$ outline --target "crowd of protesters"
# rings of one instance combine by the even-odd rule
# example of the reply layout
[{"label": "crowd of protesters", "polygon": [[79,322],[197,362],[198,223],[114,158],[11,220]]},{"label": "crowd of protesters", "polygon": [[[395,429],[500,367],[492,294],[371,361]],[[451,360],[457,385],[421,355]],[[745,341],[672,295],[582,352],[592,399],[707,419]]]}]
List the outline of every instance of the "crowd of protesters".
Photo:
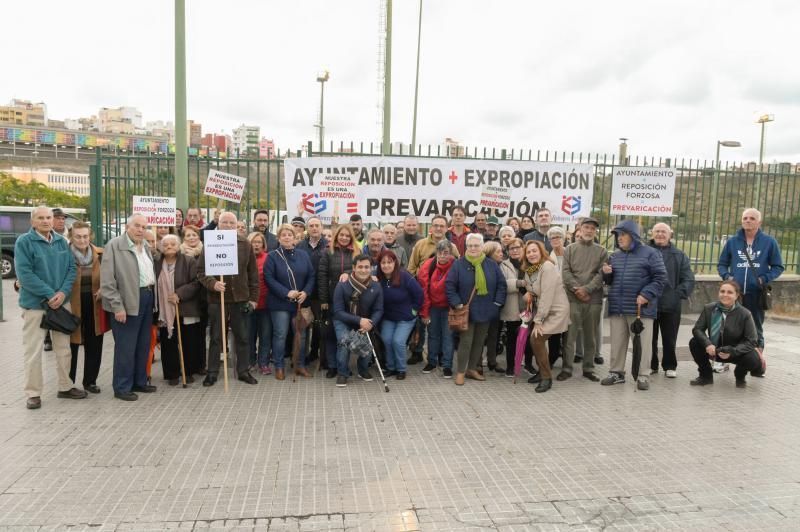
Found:
[{"label": "crowd of protesters", "polygon": [[[153,364],[158,344],[163,378],[171,386],[194,383],[196,375],[207,388],[218,383],[225,337],[231,340],[234,376],[244,384],[257,384],[257,378],[312,378],[317,370],[343,388],[351,377],[353,337],[366,335],[385,376],[405,380],[411,365],[424,362],[421,374],[436,374],[461,386],[466,380],[485,381],[488,371],[514,378],[523,366],[539,394],[572,377],[578,363],[582,377],[606,386],[625,382],[632,327],[647,352],[635,383],[640,391],[650,389],[649,377],[663,369],[667,378],[677,377],[676,347],[682,302],[692,294],[694,278],[688,257],[672,243],[672,229],[665,223],[654,224],[649,242],[636,222],[624,220],[612,228],[613,251],[599,243],[600,221],[591,217],[579,219],[572,233],[552,224],[551,211],[542,207],[533,217],[510,218],[503,224],[493,215],[479,212],[470,225],[465,209],[457,205],[449,215],[433,217],[424,236],[415,217],[367,229],[357,214],[348,223],[325,227],[319,217],[298,217],[270,232],[269,211],[255,211],[251,229],[232,212],[216,212],[207,223],[200,208],[178,211],[176,227],[147,228],[144,216],[131,215],[122,234],[100,248],[93,245],[90,225],[76,221],[67,233],[61,209],[33,208],[30,231],[17,239],[15,254],[20,306],[23,310],[25,388],[28,409],[42,406],[42,349],[53,350],[58,370],[58,398],[82,399],[97,392],[105,332],[112,331],[114,342],[112,387],[115,398],[132,402],[141,393],[156,393]],[[689,347],[700,373],[691,385],[711,385],[714,373],[734,364],[737,387],[745,386],[745,375],[763,376],[764,294],[784,269],[778,243],[760,230],[761,212],[748,208],[742,215],[742,229],[726,243],[719,259],[719,300],[707,304],[697,321]],[[204,241],[209,230],[237,230],[237,274],[223,278],[206,275]],[[40,327],[45,311],[63,308],[80,317],[80,325],[70,334]],[[608,320],[611,334],[609,373],[603,378],[597,376],[604,318]],[[373,380],[372,357],[361,353],[354,366],[360,380]],[[76,388],[79,350],[84,351],[82,385]],[[553,379],[553,366],[561,359],[561,370]]]}]

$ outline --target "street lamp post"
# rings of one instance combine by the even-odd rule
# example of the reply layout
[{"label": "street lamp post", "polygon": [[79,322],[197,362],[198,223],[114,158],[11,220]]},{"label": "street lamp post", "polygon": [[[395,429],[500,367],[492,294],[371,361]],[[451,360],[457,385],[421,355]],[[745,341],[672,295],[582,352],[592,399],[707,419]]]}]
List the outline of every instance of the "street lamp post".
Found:
[{"label": "street lamp post", "polygon": [[712,190],[711,207],[711,233],[710,237],[711,245],[711,253],[712,261],[714,256],[714,248],[716,240],[716,232],[717,228],[716,223],[717,207],[720,173],[720,151],[721,147],[741,147],[741,143],[738,141],[717,141],[715,165],[714,178]]},{"label": "street lamp post", "polygon": [[319,82],[321,88],[320,103],[319,122],[317,126],[319,129],[319,150],[320,152],[324,151],[324,114],[323,116],[324,108],[324,85],[329,79],[329,71],[326,70],[317,76],[317,82]]},{"label": "street lamp post", "polygon": [[755,200],[755,206],[757,209],[760,201],[761,184],[763,168],[762,167],[765,144],[765,124],[768,122],[774,121],[774,115],[770,114],[761,115],[756,122],[761,124],[761,131],[760,144],[759,159]]},{"label": "street lamp post", "polygon": [[412,138],[410,150],[411,156],[415,155],[417,121],[418,96],[419,80],[420,49],[421,47],[421,35],[422,13],[422,0],[419,0],[419,17],[417,50],[416,67],[415,87],[414,98],[413,121],[412,122]]}]

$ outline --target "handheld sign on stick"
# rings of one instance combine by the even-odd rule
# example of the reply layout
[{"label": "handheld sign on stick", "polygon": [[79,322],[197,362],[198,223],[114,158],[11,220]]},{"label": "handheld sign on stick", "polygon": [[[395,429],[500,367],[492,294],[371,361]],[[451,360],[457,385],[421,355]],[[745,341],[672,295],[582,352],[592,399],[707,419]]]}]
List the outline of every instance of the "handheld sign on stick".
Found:
[{"label": "handheld sign on stick", "polygon": [[[224,275],[238,275],[237,230],[205,231],[205,271],[208,276],[220,276],[220,282],[224,283]],[[222,344],[220,356],[223,362],[224,388],[227,393],[228,390],[227,345],[227,325],[225,311],[225,289],[220,293],[221,327]]]}]

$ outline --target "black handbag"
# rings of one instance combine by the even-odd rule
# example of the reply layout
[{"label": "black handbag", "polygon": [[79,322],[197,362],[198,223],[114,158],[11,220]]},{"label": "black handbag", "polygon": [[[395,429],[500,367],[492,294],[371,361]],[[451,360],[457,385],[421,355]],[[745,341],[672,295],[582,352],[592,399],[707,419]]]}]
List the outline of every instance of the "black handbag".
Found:
[{"label": "black handbag", "polygon": [[[763,310],[771,310],[772,306],[772,287],[770,283],[760,286],[759,307]],[[746,248],[745,247],[744,253],[747,260],[750,268],[755,271],[755,268],[750,256]]]},{"label": "black handbag", "polygon": [[79,326],[81,322],[81,318],[73,314],[62,305],[55,310],[45,304],[45,313],[42,317],[40,325],[41,329],[51,330],[67,334],[72,334]]}]

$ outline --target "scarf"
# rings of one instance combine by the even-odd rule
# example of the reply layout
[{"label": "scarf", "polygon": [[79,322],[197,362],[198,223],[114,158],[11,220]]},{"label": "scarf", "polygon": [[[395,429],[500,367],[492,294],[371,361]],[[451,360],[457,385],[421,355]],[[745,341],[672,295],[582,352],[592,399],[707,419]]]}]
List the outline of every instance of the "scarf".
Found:
[{"label": "scarf", "polygon": [[190,247],[185,242],[180,244],[180,252],[185,255],[195,257],[199,257],[203,250],[203,246],[202,242],[198,243],[198,246],[194,247]]},{"label": "scarf", "polygon": [[90,266],[93,262],[93,250],[91,246],[88,247],[85,254],[72,245],[70,245],[70,248],[78,266],[82,267],[86,267]]},{"label": "scarf", "polygon": [[541,265],[541,263],[531,265],[524,270],[527,275],[532,277],[539,269]]},{"label": "scarf", "polygon": [[157,281],[158,299],[166,303],[159,306],[159,324],[167,329],[168,337],[170,339],[173,332],[176,314],[175,305],[167,303],[167,297],[175,292],[174,281],[174,273],[177,263],[170,265],[164,260],[162,264],[162,268]]},{"label": "scarf", "polygon": [[719,347],[720,333],[729,312],[733,311],[738,305],[737,303],[730,307],[726,307],[718,302],[715,307],[712,315],[710,331],[710,340],[715,346]]},{"label": "scarf", "polygon": [[477,257],[473,258],[465,254],[465,258],[475,269],[475,281],[476,295],[480,296],[489,294],[488,293],[486,278],[482,263],[486,257],[484,253],[482,253]]},{"label": "scarf", "polygon": [[370,277],[367,278],[366,285],[356,279],[355,275],[349,275],[348,281],[353,289],[350,299],[350,313],[360,317],[359,308],[360,298],[364,291],[366,291],[371,281]]}]

